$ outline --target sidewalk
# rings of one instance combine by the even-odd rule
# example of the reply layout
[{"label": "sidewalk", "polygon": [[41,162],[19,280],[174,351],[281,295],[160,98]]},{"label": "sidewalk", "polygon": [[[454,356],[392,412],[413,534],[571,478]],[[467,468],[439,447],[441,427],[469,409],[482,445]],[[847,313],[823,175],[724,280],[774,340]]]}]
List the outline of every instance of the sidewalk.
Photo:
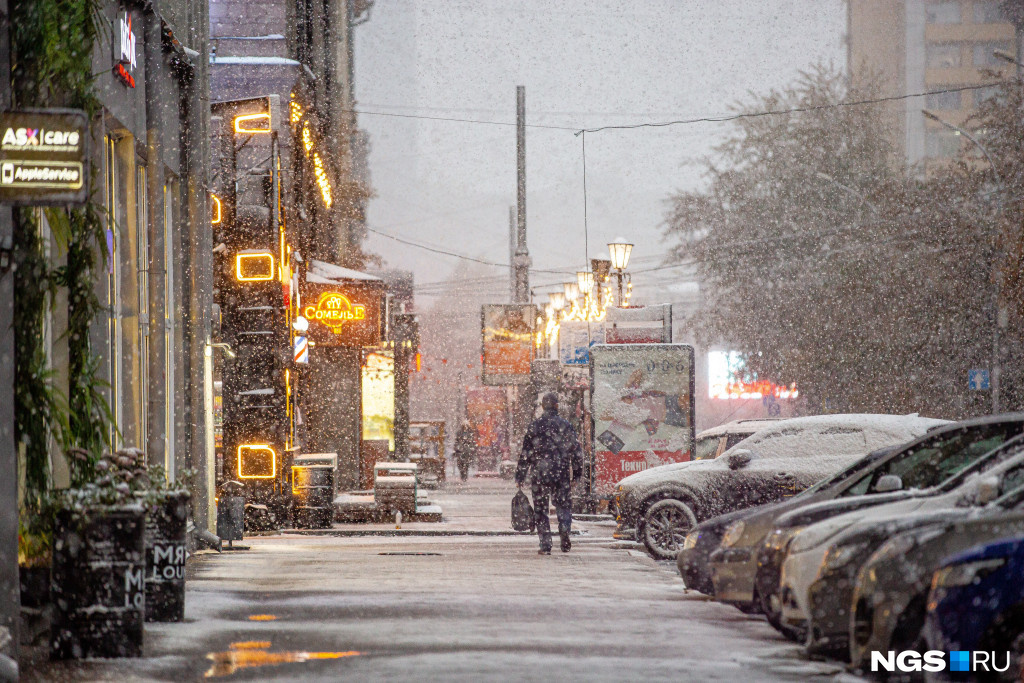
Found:
[{"label": "sidewalk", "polygon": [[516,487],[513,481],[494,478],[471,478],[466,482],[456,479],[449,479],[437,489],[425,489],[427,499],[442,508],[442,522],[403,522],[399,531],[393,521],[382,523],[350,522],[335,522],[330,529],[300,531],[288,530],[285,534],[350,536],[377,535],[415,535],[432,536],[477,535],[489,536],[502,535],[531,535],[527,532],[515,532],[511,526],[511,501],[516,492]]}]

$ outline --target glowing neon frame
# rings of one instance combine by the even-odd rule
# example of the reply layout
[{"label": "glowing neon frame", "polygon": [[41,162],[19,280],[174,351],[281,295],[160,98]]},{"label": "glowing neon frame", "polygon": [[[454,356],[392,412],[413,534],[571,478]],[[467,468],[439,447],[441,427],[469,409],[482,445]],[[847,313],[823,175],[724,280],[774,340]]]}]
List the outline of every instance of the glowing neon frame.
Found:
[{"label": "glowing neon frame", "polygon": [[212,226],[222,223],[222,204],[220,198],[215,194],[211,193],[211,198],[213,203],[212,207],[214,211],[211,221]]},{"label": "glowing neon frame", "polygon": [[[268,281],[274,279],[274,255],[269,252],[252,252],[248,253],[240,253],[236,254],[236,279],[243,282],[252,281]],[[248,260],[251,259],[269,259],[268,276],[248,277],[243,277],[243,260]]]},{"label": "glowing neon frame", "polygon": [[[255,134],[267,134],[272,132],[271,123],[271,114],[266,112],[241,115],[234,118],[234,129],[236,133]],[[266,128],[244,128],[240,125],[244,122],[252,121],[267,120]]]},{"label": "glowing neon frame", "polygon": [[[238,469],[238,475],[240,479],[273,479],[276,475],[276,452],[269,444],[248,444],[244,445],[239,445],[237,449]],[[254,451],[270,452],[271,456],[271,463],[270,474],[266,475],[249,475],[243,474],[243,449]]]}]

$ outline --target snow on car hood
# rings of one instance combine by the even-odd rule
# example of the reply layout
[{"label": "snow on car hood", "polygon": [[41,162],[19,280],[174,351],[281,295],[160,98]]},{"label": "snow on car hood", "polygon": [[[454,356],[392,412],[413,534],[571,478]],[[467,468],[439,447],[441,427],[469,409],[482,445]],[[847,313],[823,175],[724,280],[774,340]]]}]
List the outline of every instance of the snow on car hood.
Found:
[{"label": "snow on car hood", "polygon": [[619,481],[617,486],[623,490],[627,490],[645,483],[649,480],[661,480],[674,471],[685,469],[693,465],[704,462],[712,462],[710,461],[686,461],[684,462],[672,463],[654,467],[632,474]]}]

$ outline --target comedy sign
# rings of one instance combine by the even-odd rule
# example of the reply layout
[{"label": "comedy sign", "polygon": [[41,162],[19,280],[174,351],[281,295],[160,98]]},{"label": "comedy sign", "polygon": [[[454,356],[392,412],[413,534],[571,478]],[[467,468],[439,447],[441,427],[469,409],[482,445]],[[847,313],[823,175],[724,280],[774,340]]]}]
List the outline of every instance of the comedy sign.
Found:
[{"label": "comedy sign", "polygon": [[679,344],[601,344],[591,348],[592,396],[595,442],[595,496],[610,497],[618,480],[651,467],[690,460],[694,437],[694,352],[691,346]]},{"label": "comedy sign", "polygon": [[84,203],[87,195],[86,168],[86,149],[88,134],[88,119],[83,111],[65,109],[6,111],[0,114],[0,203],[11,205],[78,205]]}]

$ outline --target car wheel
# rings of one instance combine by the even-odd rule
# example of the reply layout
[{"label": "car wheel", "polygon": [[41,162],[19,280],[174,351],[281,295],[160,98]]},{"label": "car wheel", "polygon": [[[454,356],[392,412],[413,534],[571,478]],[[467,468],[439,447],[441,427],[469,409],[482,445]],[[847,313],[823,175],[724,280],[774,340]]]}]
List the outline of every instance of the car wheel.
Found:
[{"label": "car wheel", "polygon": [[761,611],[766,617],[770,625],[791,641],[801,643],[805,641],[806,635],[804,630],[791,627],[783,623],[781,615],[781,598],[777,590],[768,595],[763,595],[760,591],[755,589],[755,601],[761,606]]},{"label": "car wheel", "polygon": [[641,535],[642,541],[653,558],[664,560],[675,559],[687,535],[697,523],[695,515],[687,505],[676,499],[664,499],[652,504],[645,514]]}]

